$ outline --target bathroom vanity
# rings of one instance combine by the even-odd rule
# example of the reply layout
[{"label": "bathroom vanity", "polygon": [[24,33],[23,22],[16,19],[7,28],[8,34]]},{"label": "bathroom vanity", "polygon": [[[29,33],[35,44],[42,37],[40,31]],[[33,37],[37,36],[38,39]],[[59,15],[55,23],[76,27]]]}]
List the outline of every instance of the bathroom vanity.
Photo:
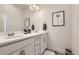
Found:
[{"label": "bathroom vanity", "polygon": [[47,45],[48,33],[45,31],[38,31],[40,32],[35,32],[28,34],[23,34],[17,35],[14,37],[10,38],[4,37],[0,38],[0,54],[3,55],[39,55],[43,54],[43,53],[47,47]]}]

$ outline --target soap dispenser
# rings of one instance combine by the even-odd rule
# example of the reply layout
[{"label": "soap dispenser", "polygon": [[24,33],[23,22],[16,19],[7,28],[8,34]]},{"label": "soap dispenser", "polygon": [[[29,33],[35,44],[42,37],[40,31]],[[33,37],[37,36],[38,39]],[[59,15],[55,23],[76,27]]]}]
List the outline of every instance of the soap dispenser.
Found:
[{"label": "soap dispenser", "polygon": [[47,26],[45,22],[43,25],[43,30],[47,30]]},{"label": "soap dispenser", "polygon": [[32,24],[32,28],[30,29],[35,30],[35,28],[34,24]]}]

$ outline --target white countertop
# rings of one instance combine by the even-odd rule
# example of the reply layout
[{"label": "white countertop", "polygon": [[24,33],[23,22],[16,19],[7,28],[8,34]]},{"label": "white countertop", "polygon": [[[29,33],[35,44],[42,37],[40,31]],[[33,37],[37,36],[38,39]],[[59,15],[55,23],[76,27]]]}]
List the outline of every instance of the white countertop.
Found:
[{"label": "white countertop", "polygon": [[5,36],[0,37],[0,47],[10,44],[20,41],[22,41],[31,37],[35,37],[34,36],[42,34],[47,33],[46,31],[38,31],[40,32],[35,32],[27,34],[18,34],[13,37],[9,38],[11,37]]}]

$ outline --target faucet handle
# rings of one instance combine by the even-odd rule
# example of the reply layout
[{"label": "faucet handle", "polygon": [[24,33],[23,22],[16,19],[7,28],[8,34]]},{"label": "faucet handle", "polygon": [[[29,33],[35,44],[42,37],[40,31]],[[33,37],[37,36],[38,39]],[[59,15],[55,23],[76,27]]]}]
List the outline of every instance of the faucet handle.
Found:
[{"label": "faucet handle", "polygon": [[14,35],[13,31],[12,33],[8,33],[8,36],[13,36]]},{"label": "faucet handle", "polygon": [[14,34],[12,31],[11,35],[13,36]]},{"label": "faucet handle", "polygon": [[8,33],[8,36],[10,36],[10,33]]}]

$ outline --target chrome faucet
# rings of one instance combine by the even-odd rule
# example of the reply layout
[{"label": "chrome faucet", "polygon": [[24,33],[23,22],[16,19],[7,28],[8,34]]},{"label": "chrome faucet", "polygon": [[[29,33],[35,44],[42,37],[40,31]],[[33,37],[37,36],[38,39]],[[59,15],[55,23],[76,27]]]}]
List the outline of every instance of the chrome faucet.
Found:
[{"label": "chrome faucet", "polygon": [[12,32],[13,33],[8,33],[8,36],[12,36],[16,35]]}]

